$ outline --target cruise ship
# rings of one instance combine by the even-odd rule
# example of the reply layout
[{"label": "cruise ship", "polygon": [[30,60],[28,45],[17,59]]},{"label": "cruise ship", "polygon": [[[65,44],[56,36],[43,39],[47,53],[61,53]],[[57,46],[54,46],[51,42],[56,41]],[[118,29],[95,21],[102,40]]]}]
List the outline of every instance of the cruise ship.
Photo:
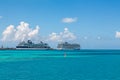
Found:
[{"label": "cruise ship", "polygon": [[63,42],[63,43],[58,44],[57,48],[59,49],[57,50],[80,50],[80,44],[71,44],[67,42]]},{"label": "cruise ship", "polygon": [[40,43],[36,44],[34,43],[30,40],[29,39],[26,43],[25,41],[19,43],[16,47],[16,49],[35,49],[46,50],[51,49],[49,45],[47,43],[43,43],[42,40]]}]

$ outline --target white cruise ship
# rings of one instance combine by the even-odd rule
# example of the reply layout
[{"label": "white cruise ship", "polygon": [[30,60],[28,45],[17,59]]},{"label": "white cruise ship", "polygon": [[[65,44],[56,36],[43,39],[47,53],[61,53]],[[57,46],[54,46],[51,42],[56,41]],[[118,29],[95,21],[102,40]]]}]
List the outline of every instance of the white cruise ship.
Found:
[{"label": "white cruise ship", "polygon": [[16,47],[16,49],[38,49],[43,50],[52,49],[50,47],[47,43],[43,43],[42,40],[40,43],[36,44],[34,43],[30,40],[29,39],[26,43],[25,41],[19,43]]},{"label": "white cruise ship", "polygon": [[71,44],[67,42],[62,43],[58,44],[57,48],[60,50],[80,50],[80,44]]}]

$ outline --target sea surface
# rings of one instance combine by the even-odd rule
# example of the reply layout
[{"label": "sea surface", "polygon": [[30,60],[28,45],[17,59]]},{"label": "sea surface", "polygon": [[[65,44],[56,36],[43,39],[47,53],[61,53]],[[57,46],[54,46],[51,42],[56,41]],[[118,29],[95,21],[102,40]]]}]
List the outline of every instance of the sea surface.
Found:
[{"label": "sea surface", "polygon": [[88,50],[70,51],[66,51],[48,50],[0,50],[0,80],[120,80],[120,50]]}]

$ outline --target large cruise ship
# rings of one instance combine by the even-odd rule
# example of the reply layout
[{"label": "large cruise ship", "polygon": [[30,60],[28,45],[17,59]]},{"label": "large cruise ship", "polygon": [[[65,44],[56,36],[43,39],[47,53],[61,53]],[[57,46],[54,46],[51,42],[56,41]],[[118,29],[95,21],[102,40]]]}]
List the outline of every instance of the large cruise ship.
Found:
[{"label": "large cruise ship", "polygon": [[50,47],[47,43],[43,43],[42,40],[40,43],[36,44],[34,43],[30,40],[29,39],[26,43],[25,41],[19,43],[16,47],[16,49],[38,49],[43,50],[52,49]]},{"label": "large cruise ship", "polygon": [[60,50],[80,50],[80,45],[78,44],[71,44],[67,42],[62,43],[58,44],[57,48]]}]

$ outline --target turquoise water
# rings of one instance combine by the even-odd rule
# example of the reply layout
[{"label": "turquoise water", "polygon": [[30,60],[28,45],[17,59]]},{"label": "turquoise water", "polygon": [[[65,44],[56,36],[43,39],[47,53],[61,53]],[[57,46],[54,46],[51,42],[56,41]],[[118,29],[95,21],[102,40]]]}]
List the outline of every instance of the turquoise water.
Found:
[{"label": "turquoise water", "polygon": [[[55,50],[51,51],[47,50],[46,51],[32,50],[1,50],[0,53],[0,80],[120,80],[120,50],[89,50],[71,51],[59,51]],[[66,55],[66,56],[64,55],[65,53]]]}]

